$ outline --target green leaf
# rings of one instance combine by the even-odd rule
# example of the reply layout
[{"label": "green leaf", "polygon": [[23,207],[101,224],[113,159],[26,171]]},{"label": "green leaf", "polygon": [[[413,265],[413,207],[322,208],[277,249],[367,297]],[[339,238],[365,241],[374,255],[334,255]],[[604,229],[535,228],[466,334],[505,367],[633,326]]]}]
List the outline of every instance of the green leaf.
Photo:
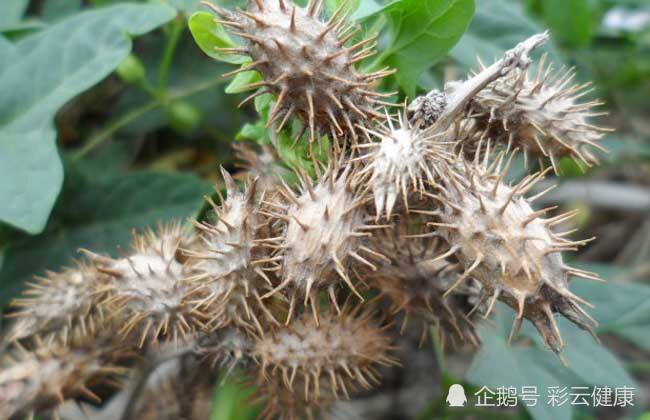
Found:
[{"label": "green leaf", "polygon": [[469,24],[474,12],[474,0],[403,0],[388,7],[385,12],[392,30],[392,39],[389,47],[383,54],[384,62],[394,68],[398,69],[396,76],[400,85],[409,97],[414,97],[419,75],[434,64],[441,58],[454,46],[466,29]]},{"label": "green leaf", "polygon": [[5,27],[16,24],[21,21],[29,4],[29,0],[3,0],[2,5],[0,8],[0,31]]},{"label": "green leaf", "polygon": [[514,318],[514,312],[503,305],[499,305],[496,312],[497,328],[483,323],[478,330],[482,339],[482,346],[468,370],[468,380],[479,386],[487,386],[494,390],[497,386],[537,386],[540,398],[536,407],[526,407],[533,419],[571,419],[573,410],[570,404],[554,407],[546,403],[547,388],[553,386],[567,387],[578,386],[601,386],[606,385],[612,388],[626,386],[639,389],[633,378],[627,373],[619,359],[585,332],[579,329],[564,318],[558,318],[559,329],[565,342],[563,355],[569,367],[563,367],[555,355],[546,348],[541,339],[530,323],[526,321],[520,334],[531,337],[536,346],[509,345],[507,341],[508,330]]},{"label": "green leaf", "polygon": [[230,37],[222,25],[216,22],[214,14],[207,12],[195,12],[189,19],[189,27],[195,41],[204,53],[210,57],[217,60],[233,64],[242,64],[251,60],[249,57],[243,56],[224,54],[217,51],[217,48],[228,48],[237,47],[237,45]]},{"label": "green leaf", "polygon": [[596,19],[594,6],[591,0],[543,0],[541,4],[543,18],[546,23],[551,28],[551,32],[562,41],[562,43],[575,48],[589,45],[595,29]]},{"label": "green leaf", "polygon": [[[477,54],[487,63],[501,56],[504,52],[535,33],[543,32],[543,28],[539,26],[524,14],[520,2],[508,0],[477,1],[476,14],[471,24],[456,46],[451,51],[450,55],[467,69],[475,67]],[[554,62],[558,63],[558,55],[550,42],[541,49],[549,53]]]},{"label": "green leaf", "polygon": [[0,273],[0,303],[5,302],[20,289],[23,282],[35,274],[41,274],[45,269],[57,270],[79,256],[77,249],[81,247],[117,255],[117,246],[128,249],[131,229],[154,225],[158,222],[189,217],[199,211],[203,202],[202,196],[212,190],[209,184],[193,175],[174,173],[139,172],[127,175],[115,172],[107,172],[102,167],[77,165],[67,168],[64,187],[47,228],[43,233],[35,236],[22,235],[22,239],[13,241],[6,250],[4,264]]},{"label": "green leaf", "polygon": [[78,12],[82,5],[82,0],[46,0],[43,6],[41,14],[42,18],[47,21],[55,21]]},{"label": "green leaf", "polygon": [[358,6],[355,11],[351,16],[351,20],[360,21],[367,19],[376,15],[382,12],[387,8],[396,3],[403,0],[394,0],[381,4],[376,1],[378,0],[361,0]]},{"label": "green leaf", "polygon": [[650,286],[640,283],[633,283],[622,281],[627,275],[624,268],[611,265],[597,265],[589,264],[581,267],[598,273],[609,282],[601,284],[586,281],[580,282],[576,281],[572,287],[573,291],[596,306],[590,313],[599,323],[598,332],[614,334],[624,338],[647,350],[650,350],[650,336],[647,332],[650,328]]},{"label": "green leaf", "polygon": [[39,233],[43,228],[61,187],[63,174],[55,143],[56,134],[52,120],[56,111],[70,99],[100,81],[119,65],[130,52],[132,43],[127,34],[138,35],[149,31],[174,17],[174,10],[165,6],[122,4],[116,6],[84,12],[62,21],[35,35],[25,38],[14,44],[12,65],[0,68],[0,139],[0,201],[6,204],[0,207],[0,220],[31,233]]},{"label": "green leaf", "polygon": [[262,80],[260,73],[256,71],[245,71],[247,72],[238,73],[229,84],[225,89],[225,92],[229,94],[234,94],[244,92],[247,90],[246,88],[249,84],[257,82]]},{"label": "green leaf", "polygon": [[254,388],[244,385],[241,374],[235,372],[230,375],[216,387],[212,402],[212,412],[210,420],[254,420],[258,416],[259,408],[251,404],[249,400],[253,396]]}]

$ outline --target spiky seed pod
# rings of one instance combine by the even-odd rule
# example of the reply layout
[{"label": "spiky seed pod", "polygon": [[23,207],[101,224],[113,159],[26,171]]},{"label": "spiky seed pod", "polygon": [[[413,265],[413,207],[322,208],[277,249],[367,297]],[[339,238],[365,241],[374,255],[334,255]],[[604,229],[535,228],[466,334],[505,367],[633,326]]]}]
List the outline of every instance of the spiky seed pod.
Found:
[{"label": "spiky seed pod", "polygon": [[138,346],[142,347],[147,340],[153,343],[160,339],[177,341],[179,336],[183,336],[199,328],[204,328],[203,322],[190,303],[197,292],[197,287],[186,282],[183,267],[184,257],[179,249],[191,240],[178,223],[167,226],[160,226],[156,232],[149,230],[142,235],[134,234],[132,250],[121,258],[115,259],[84,251],[94,262],[97,271],[111,277],[109,284],[98,289],[107,292],[109,297],[100,303],[106,307],[105,312],[119,319],[120,328],[119,332],[122,336],[135,339]]},{"label": "spiky seed pod", "polygon": [[539,64],[534,78],[529,78],[528,73],[517,69],[505,77],[496,81],[476,95],[471,104],[472,112],[480,114],[474,116],[494,135],[515,147],[519,147],[528,155],[540,159],[548,157],[556,173],[559,159],[566,156],[570,157],[589,167],[598,163],[598,159],[594,153],[595,149],[607,152],[597,141],[609,130],[589,123],[590,118],[607,114],[594,112],[593,108],[604,103],[597,101],[579,103],[580,98],[592,91],[587,89],[590,83],[579,85],[570,85],[576,73],[572,70],[555,73],[552,66],[544,67],[545,56]]},{"label": "spiky seed pod", "polygon": [[241,143],[237,143],[233,145],[236,158],[241,162],[235,165],[243,169],[233,176],[234,178],[241,181],[245,181],[251,179],[257,179],[256,184],[257,197],[260,198],[266,193],[270,194],[275,190],[281,186],[281,181],[291,175],[290,170],[283,166],[281,161],[271,146],[263,145],[259,153],[251,147]]},{"label": "spiky seed pod", "polygon": [[323,398],[349,398],[350,393],[363,388],[368,389],[372,387],[371,383],[379,383],[379,374],[376,368],[382,365],[393,365],[398,362],[388,354],[391,349],[390,339],[383,328],[377,324],[370,311],[362,312],[362,306],[358,305],[352,310],[346,304],[339,315],[331,313],[322,314],[319,325],[307,313],[293,320],[289,325],[276,328],[255,343],[254,356],[261,366],[260,377],[264,380],[276,384],[279,388],[269,389],[271,403],[279,398],[280,394],[288,391],[294,394],[295,400],[310,405],[321,405]]},{"label": "spiky seed pod", "polygon": [[415,127],[409,123],[405,108],[404,114],[398,114],[398,127],[394,126],[389,116],[386,120],[386,126],[381,126],[375,130],[363,128],[369,142],[357,146],[362,150],[369,148],[369,152],[355,159],[361,161],[364,166],[355,175],[355,182],[367,185],[373,193],[377,220],[383,215],[389,220],[399,195],[404,202],[405,211],[409,210],[408,197],[417,192],[421,197],[428,184],[436,185],[436,180],[449,171],[447,161],[453,157],[450,152],[452,143],[439,140],[440,135],[434,136],[429,131],[419,129],[419,122]]},{"label": "spiky seed pod", "polygon": [[263,88],[249,97],[250,99],[263,93],[271,92],[278,97],[269,117],[269,124],[279,120],[278,130],[282,128],[291,115],[295,115],[309,131],[312,142],[322,134],[332,135],[334,139],[342,134],[357,136],[356,125],[365,125],[368,120],[380,115],[373,110],[374,103],[382,103],[381,98],[391,95],[374,92],[370,84],[392,73],[386,69],[368,74],[361,74],[354,69],[356,63],[374,54],[375,37],[346,46],[356,33],[354,26],[346,24],[346,1],[342,4],[326,22],[320,19],[323,0],[310,0],[305,8],[297,6],[290,0],[249,0],[247,10],[236,12],[209,5],[225,20],[220,20],[233,34],[243,38],[246,44],[244,48],[225,49],[221,52],[251,56],[252,62],[231,73],[235,74],[242,71],[258,70],[264,80],[247,86],[251,89]]},{"label": "spiky seed pod", "polygon": [[106,284],[108,280],[107,276],[98,273],[85,262],[78,262],[74,268],[68,268],[58,273],[47,272],[45,277],[36,277],[35,282],[31,283],[21,298],[13,299],[11,306],[19,310],[6,316],[16,319],[6,334],[4,339],[9,342],[17,340],[25,341],[31,337],[38,336],[45,338],[54,335],[66,342],[73,336],[91,334],[105,322],[105,316],[100,305],[95,304],[106,298],[107,294],[101,291],[101,287]]},{"label": "spiky seed pod", "polygon": [[[238,189],[232,177],[222,168],[222,174],[227,190],[227,199],[221,198],[221,205],[216,205],[209,197],[208,199],[217,220],[215,224],[208,222],[195,223],[199,233],[199,239],[189,248],[183,251],[189,257],[185,265],[188,282],[200,288],[194,303],[195,312],[202,314],[207,321],[210,329],[222,328],[234,324],[247,328],[261,330],[257,315],[262,308],[259,297],[264,278],[271,284],[266,275],[253,261],[264,257],[265,251],[260,247],[256,247],[255,238],[257,226],[261,221],[257,212],[256,181],[251,182],[243,192]],[[254,301],[255,308],[250,307]]]},{"label": "spiky seed pod", "polygon": [[139,395],[135,403],[134,411],[129,418],[144,420],[185,420],[206,419],[210,418],[213,389],[216,377],[212,371],[204,369],[202,365],[192,356],[186,356],[163,363],[158,367],[149,378],[144,389]]},{"label": "spiky seed pod", "polygon": [[365,215],[363,205],[365,200],[358,198],[351,185],[350,165],[341,170],[331,165],[315,184],[306,174],[300,174],[301,192],[297,195],[287,187],[280,190],[286,202],[282,204],[277,203],[269,205],[265,213],[283,223],[280,236],[267,239],[266,243],[277,248],[277,253],[268,261],[274,263],[281,261],[281,283],[263,297],[270,297],[288,287],[292,288],[290,309],[288,319],[292,316],[297,297],[304,298],[305,305],[311,301],[315,317],[317,312],[314,303],[319,289],[328,289],[330,299],[336,308],[335,287],[342,280],[359,298],[363,300],[353,284],[348,268],[351,258],[372,268],[376,268],[367,258],[387,258],[365,246],[364,238],[370,235],[366,230],[375,226],[364,224]]},{"label": "spiky seed pod", "polygon": [[229,373],[238,365],[247,365],[250,361],[253,346],[253,342],[251,337],[241,329],[230,327],[202,335],[197,340],[197,344],[195,354],[209,362],[212,368],[218,367],[224,369]]},{"label": "spiky seed pod", "polygon": [[470,291],[458,286],[450,296],[443,297],[444,293],[462,273],[459,263],[452,263],[445,259],[439,259],[440,251],[449,247],[437,237],[420,237],[420,228],[413,234],[413,227],[402,221],[394,229],[387,232],[375,234],[372,239],[373,248],[378,250],[385,255],[389,255],[392,262],[381,264],[377,271],[366,273],[364,277],[370,286],[377,289],[389,302],[389,312],[392,318],[399,313],[403,314],[400,333],[404,331],[410,319],[420,320],[422,324],[421,344],[426,340],[431,325],[435,326],[438,338],[444,349],[448,341],[455,349],[466,342],[476,347],[481,343],[471,319],[466,315],[472,307],[469,302]]},{"label": "spiky seed pod", "polygon": [[[465,271],[448,290],[447,295],[470,276],[481,282],[489,301],[485,316],[489,314],[496,300],[500,298],[516,308],[518,321],[542,307],[534,303],[540,301],[540,290],[544,287],[554,292],[552,310],[562,312],[558,308],[562,306],[570,307],[576,314],[569,319],[580,327],[592,331],[594,322],[579,304],[590,305],[569,290],[568,281],[571,276],[597,279],[593,273],[588,273],[565,265],[562,258],[562,251],[571,251],[591,240],[573,241],[563,238],[570,232],[554,233],[552,227],[570,218],[576,212],[571,212],[548,218],[541,217],[556,207],[534,211],[530,204],[536,197],[525,198],[525,194],[541,179],[547,171],[530,175],[514,186],[507,185],[503,181],[513,154],[503,168],[503,153],[488,167],[487,157],[481,164],[478,152],[475,162],[459,164],[455,175],[444,180],[445,186],[440,195],[441,209],[438,213],[440,221],[430,223],[436,230],[435,234],[440,234],[453,246],[442,255],[447,256],[454,254],[465,267]],[[542,311],[534,316],[547,317],[547,322],[554,325],[555,321],[550,311]],[[554,341],[561,342],[557,329],[553,328]],[[542,332],[548,344],[552,346],[548,333]]]},{"label": "spiky seed pod", "polygon": [[0,418],[7,419],[20,415],[26,416],[44,410],[49,410],[68,399],[83,397],[99,403],[101,400],[90,388],[101,383],[114,384],[115,375],[122,376],[128,371],[119,363],[126,353],[111,346],[110,342],[98,337],[86,337],[80,342],[63,344],[56,342],[45,344],[41,342],[33,351],[27,351],[18,345],[6,352],[0,360]]}]

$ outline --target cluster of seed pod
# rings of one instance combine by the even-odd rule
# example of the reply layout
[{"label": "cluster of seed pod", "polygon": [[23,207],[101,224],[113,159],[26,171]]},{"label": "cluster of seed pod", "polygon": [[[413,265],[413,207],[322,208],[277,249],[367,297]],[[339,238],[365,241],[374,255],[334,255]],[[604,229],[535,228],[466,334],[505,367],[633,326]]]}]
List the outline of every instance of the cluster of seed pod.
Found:
[{"label": "cluster of seed pod", "polygon": [[[323,21],[322,0],[310,0],[304,9],[285,0],[250,0],[247,9],[235,12],[211,5],[221,23],[246,45],[220,51],[252,57],[239,71],[258,70],[263,81],[250,85],[254,97],[269,93],[276,99],[267,124],[280,131],[293,115],[306,127],[296,139],[311,142],[330,135],[329,163],[313,159],[312,176],[304,169],[295,170],[297,185],[289,186],[280,176],[288,171],[274,160],[272,151],[238,150],[251,166],[243,188],[224,169],[222,173],[227,195],[208,199],[211,216],[186,228],[177,223],[134,236],[132,249],[115,258],[82,249],[84,257],[76,266],[37,280],[14,305],[14,321],[4,338],[8,350],[0,371],[0,414],[5,418],[52,408],[66,398],[97,396],[89,388],[134,365],[123,360],[123,353],[148,355],[166,345],[189,346],[191,355],[208,360],[211,366],[242,365],[265,405],[263,416],[270,418],[317,418],[337,401],[379,384],[383,368],[398,366],[394,342],[414,318],[423,324],[423,340],[434,326],[438,339],[455,347],[481,344],[474,325],[478,316],[489,317],[498,299],[516,310],[513,337],[524,319],[530,320],[553,351],[560,353],[563,343],[554,317],[559,314],[592,333],[596,323],[581,306],[589,304],[569,290],[570,277],[598,279],[596,275],[564,264],[562,254],[588,242],[565,239],[570,233],[553,230],[575,213],[549,215],[556,207],[535,210],[530,192],[548,171],[532,173],[514,185],[505,180],[518,151],[549,159],[554,168],[561,157],[577,158],[587,165],[597,162],[592,150],[603,130],[587,122],[595,102],[577,103],[580,87],[568,87],[570,74],[553,79],[551,70],[540,63],[537,77],[528,79],[529,53],[547,39],[546,33],[529,38],[465,81],[448,83],[443,92],[432,92],[413,101],[395,115],[377,108],[385,94],[375,91],[376,82],[392,72],[388,69],[362,75],[354,64],[372,54],[373,39],[354,42],[355,28],[347,24],[345,3]],[[173,380],[160,382],[159,392],[171,394],[170,406],[179,411],[178,389]],[[213,368],[196,368],[204,375],[214,375]],[[197,377],[202,389],[211,380]],[[147,411],[146,397],[136,409]]]}]

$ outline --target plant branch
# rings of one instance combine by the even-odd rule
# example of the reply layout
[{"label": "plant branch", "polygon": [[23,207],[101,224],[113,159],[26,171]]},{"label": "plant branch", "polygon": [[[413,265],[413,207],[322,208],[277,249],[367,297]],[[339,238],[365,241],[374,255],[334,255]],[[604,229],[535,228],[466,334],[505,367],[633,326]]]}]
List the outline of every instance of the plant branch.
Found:
[{"label": "plant branch", "polygon": [[219,85],[225,83],[224,79],[220,76],[215,78],[195,85],[186,89],[171,93],[166,100],[162,98],[155,98],[141,106],[131,109],[110,123],[103,129],[93,135],[79,151],[73,154],[73,160],[81,159],[121,129],[149,112],[162,106],[171,101],[181,99],[209,89]]}]

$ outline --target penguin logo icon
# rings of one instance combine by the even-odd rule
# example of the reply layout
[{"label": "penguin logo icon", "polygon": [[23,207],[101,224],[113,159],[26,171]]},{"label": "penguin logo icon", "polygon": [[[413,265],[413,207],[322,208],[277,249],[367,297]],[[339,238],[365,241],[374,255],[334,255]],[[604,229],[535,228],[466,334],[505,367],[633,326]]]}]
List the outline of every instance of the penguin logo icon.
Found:
[{"label": "penguin logo icon", "polygon": [[467,400],[463,386],[459,384],[454,384],[450,386],[448,395],[446,401],[450,407],[463,407],[467,402]]}]

